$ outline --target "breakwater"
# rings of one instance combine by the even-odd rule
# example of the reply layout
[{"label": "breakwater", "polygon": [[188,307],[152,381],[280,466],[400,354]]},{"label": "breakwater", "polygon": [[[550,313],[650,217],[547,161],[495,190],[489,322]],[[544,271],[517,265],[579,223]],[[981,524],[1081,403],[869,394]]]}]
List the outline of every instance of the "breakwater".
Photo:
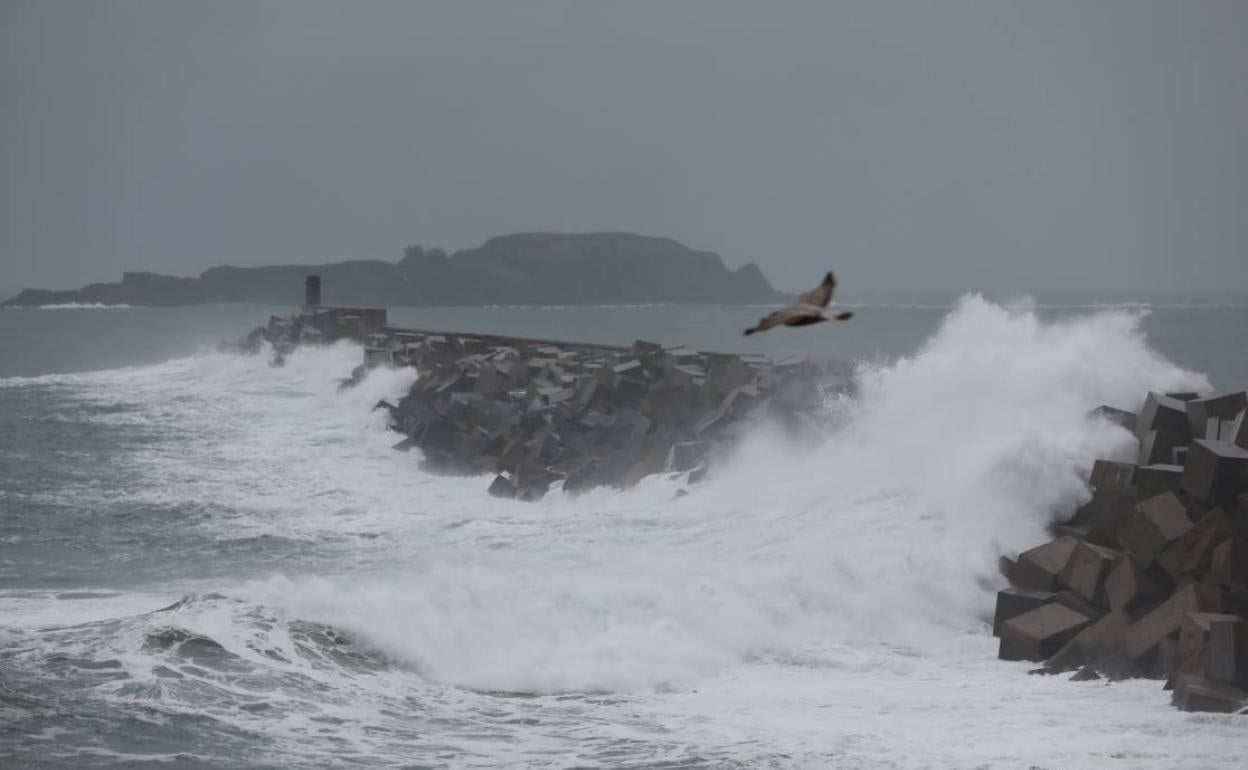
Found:
[{"label": "breakwater", "polygon": [[805,434],[815,435],[826,414],[825,401],[852,388],[851,369],[843,361],[794,358],[776,361],[765,356],[716,353],[639,341],[626,347],[389,327],[385,309],[308,306],[289,317],[272,317],[268,324],[253,331],[240,346],[255,353],[267,341],[278,364],[297,346],[349,339],[364,345],[364,360],[343,382],[349,388],[374,367],[416,367],[420,377],[398,402],[377,404],[389,412],[391,428],[403,436],[396,449],[420,449],[425,466],[443,473],[494,475],[488,490],[495,495],[528,500],[540,498],[556,485],[570,494],[601,486],[629,487],[652,473],[687,473],[691,484],[703,479],[751,425],[767,422],[782,424],[797,441]]},{"label": "breakwater", "polygon": [[1135,462],[1097,460],[1090,472],[1091,499],[1053,529],[1053,540],[1002,561],[1002,571],[1012,585],[998,594],[994,622],[1001,659],[1044,662],[1036,673],[1075,672],[1074,679],[1146,677],[1165,681],[1174,705],[1184,710],[1230,712],[1248,709],[1248,399],[1248,394],[1242,392],[1200,398],[1196,393],[1149,393],[1139,414],[1101,406],[1091,417],[1114,421],[1137,436],[1139,452]]}]

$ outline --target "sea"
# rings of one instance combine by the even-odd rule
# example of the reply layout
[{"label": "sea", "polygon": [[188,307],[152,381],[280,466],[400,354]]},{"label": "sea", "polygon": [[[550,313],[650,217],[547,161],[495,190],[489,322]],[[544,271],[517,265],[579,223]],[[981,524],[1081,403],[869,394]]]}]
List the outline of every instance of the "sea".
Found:
[{"label": "sea", "polygon": [[1248,304],[1045,304],[967,296],[950,305],[861,304],[852,322],[740,335],[767,308],[731,306],[392,308],[393,324],[621,344],[640,339],[726,352],[829,356],[854,363],[856,392],[828,399],[829,429],[814,447],[761,425],[705,483],[654,475],[628,491],[604,489],[522,503],[488,496],[488,478],[429,475],[415,453],[398,453],[375,402],[400,397],[420,375],[414,370],[373,370],[359,387],[339,393],[338,384],[362,358],[351,343],[297,350],[283,366],[216,348],[291,308],[245,305],[150,308],[59,307],[0,310],[0,768],[31,768],[1241,768],[1248,766],[1248,716],[1179,713],[1158,681],[1087,682],[1030,674],[1033,664],[998,661],[990,625],[1000,557],[1043,542],[1047,524],[1087,499],[1086,473],[1094,458],[1132,458],[1135,441],[1124,429],[1086,414],[1101,403],[1134,410],[1149,390],[1210,392],[1248,388]]}]

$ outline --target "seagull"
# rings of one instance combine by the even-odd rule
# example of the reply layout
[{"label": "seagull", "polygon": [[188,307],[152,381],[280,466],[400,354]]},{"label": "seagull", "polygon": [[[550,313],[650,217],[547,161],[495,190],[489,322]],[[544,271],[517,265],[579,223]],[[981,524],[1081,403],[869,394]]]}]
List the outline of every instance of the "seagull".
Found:
[{"label": "seagull", "polygon": [[804,326],[831,320],[844,321],[853,317],[853,313],[848,311],[831,316],[827,309],[836,286],[836,281],[832,272],[828,272],[819,287],[798,296],[796,303],[771,313],[760,319],[757,326],[744,330],[746,336],[780,325],[791,326]]}]

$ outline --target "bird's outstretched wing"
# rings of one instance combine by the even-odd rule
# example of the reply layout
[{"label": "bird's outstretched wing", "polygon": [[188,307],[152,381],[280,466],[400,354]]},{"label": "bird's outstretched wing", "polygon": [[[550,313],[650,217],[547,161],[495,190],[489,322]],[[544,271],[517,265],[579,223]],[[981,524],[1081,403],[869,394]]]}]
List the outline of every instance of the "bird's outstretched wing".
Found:
[{"label": "bird's outstretched wing", "polygon": [[801,304],[812,305],[818,307],[827,307],[831,300],[836,286],[836,282],[833,272],[828,272],[820,286],[799,296],[796,304]]},{"label": "bird's outstretched wing", "polygon": [[762,317],[759,321],[756,326],[746,329],[744,335],[748,336],[757,332],[764,331],[783,323],[784,311],[791,308],[786,308],[774,312]]}]

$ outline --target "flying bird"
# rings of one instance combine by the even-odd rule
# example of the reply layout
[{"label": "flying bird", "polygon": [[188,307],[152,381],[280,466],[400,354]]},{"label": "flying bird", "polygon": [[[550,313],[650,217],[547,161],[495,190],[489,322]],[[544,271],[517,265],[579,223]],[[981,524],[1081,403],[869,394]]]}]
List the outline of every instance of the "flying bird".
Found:
[{"label": "flying bird", "polygon": [[820,286],[799,296],[794,304],[771,313],[761,318],[756,326],[745,330],[744,334],[748,335],[780,325],[791,326],[804,326],[831,320],[844,321],[853,317],[853,313],[848,311],[831,316],[827,308],[831,300],[837,283],[832,272],[828,272]]}]

